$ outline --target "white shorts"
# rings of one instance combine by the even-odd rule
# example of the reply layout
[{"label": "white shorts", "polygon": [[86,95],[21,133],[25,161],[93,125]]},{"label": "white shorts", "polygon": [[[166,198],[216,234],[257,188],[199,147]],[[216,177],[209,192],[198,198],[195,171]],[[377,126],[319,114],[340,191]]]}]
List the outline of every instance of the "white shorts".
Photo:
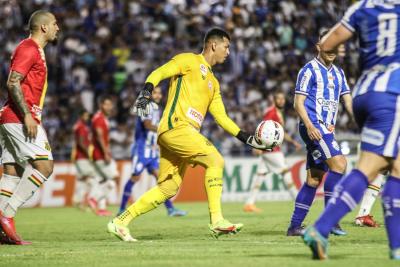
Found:
[{"label": "white shorts", "polygon": [[280,151],[276,151],[278,152],[268,152],[263,154],[259,156],[259,161],[257,169],[257,173],[260,174],[264,174],[269,172],[276,173],[281,173],[285,168],[286,170],[287,166],[285,161],[284,154]]},{"label": "white shorts", "polygon": [[119,175],[117,168],[116,162],[113,160],[108,164],[106,164],[104,160],[98,160],[94,162],[94,166],[97,174],[103,179],[105,180],[109,180],[113,179]]},{"label": "white shorts", "polygon": [[95,169],[92,162],[88,159],[79,159],[75,161],[75,165],[78,179],[80,179],[86,176],[93,177],[96,175]]},{"label": "white shorts", "polygon": [[33,160],[54,160],[51,152],[51,148],[48,142],[47,136],[45,131],[41,125],[38,124],[36,140],[28,141],[23,128],[23,124],[15,123],[9,123],[5,124],[0,124],[0,142],[2,150],[2,154],[1,159],[3,164],[6,163],[16,163],[24,167],[28,161]]}]

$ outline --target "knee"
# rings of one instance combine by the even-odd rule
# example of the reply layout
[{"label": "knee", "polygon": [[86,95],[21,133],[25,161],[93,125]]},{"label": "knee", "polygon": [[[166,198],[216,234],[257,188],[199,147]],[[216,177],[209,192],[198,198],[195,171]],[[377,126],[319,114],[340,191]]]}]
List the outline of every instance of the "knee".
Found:
[{"label": "knee", "polygon": [[176,195],[180,187],[181,183],[182,182],[178,179],[173,179],[173,177],[171,174],[167,179],[162,182],[158,184],[158,186],[160,190],[164,195],[166,198],[167,199],[168,199]]},{"label": "knee", "polygon": [[140,179],[140,175],[132,175],[131,177],[131,181],[134,182],[138,182]]},{"label": "knee", "polygon": [[212,157],[213,161],[212,159],[213,164],[210,164],[212,165],[208,167],[220,168],[223,169],[224,167],[224,159],[220,153],[216,153],[212,155]]},{"label": "knee", "polygon": [[313,177],[307,177],[306,181],[307,185],[311,186],[312,187],[316,188],[320,185],[321,181],[319,178]]},{"label": "knee", "polygon": [[330,170],[339,173],[345,173],[347,166],[347,162],[344,156],[341,156],[336,159],[330,168]]},{"label": "knee", "polygon": [[53,172],[54,165],[53,161],[48,160],[46,161],[36,161],[32,164],[33,168],[34,168],[38,171],[44,176],[47,178],[50,177],[50,176]]}]

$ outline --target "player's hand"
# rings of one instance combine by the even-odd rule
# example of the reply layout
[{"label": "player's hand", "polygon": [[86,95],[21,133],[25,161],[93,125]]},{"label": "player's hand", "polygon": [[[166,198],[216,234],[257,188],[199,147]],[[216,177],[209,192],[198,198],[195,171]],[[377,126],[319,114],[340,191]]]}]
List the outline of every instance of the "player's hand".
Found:
[{"label": "player's hand", "polygon": [[315,126],[311,125],[307,127],[307,133],[311,140],[319,141],[322,137],[322,136],[320,132]]},{"label": "player's hand", "polygon": [[107,165],[111,163],[111,155],[108,153],[106,153],[104,157],[104,161]]},{"label": "player's hand", "polygon": [[150,106],[152,94],[153,86],[151,83],[146,83],[143,88],[140,92],[131,111],[132,111],[132,113],[137,115],[141,117],[149,115],[150,111]]},{"label": "player's hand", "polygon": [[263,151],[258,149],[253,149],[252,151],[255,156],[259,156],[263,154]]},{"label": "player's hand", "polygon": [[34,119],[30,113],[29,113],[24,116],[24,128],[27,141],[31,141],[35,139],[36,139],[38,126],[37,122]]},{"label": "player's hand", "polygon": [[236,136],[239,140],[256,149],[262,150],[265,151],[273,151],[271,150],[273,149],[269,148],[253,135],[251,135],[243,131],[239,131],[239,132]]}]

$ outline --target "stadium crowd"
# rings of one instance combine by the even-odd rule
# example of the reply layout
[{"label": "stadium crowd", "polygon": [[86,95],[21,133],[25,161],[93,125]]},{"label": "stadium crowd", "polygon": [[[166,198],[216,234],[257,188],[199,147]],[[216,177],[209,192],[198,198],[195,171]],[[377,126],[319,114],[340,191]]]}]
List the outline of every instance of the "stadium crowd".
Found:
[{"label": "stadium crowd", "polygon": [[[295,137],[297,130],[297,118],[292,107],[294,87],[299,69],[316,54],[315,45],[319,31],[332,26],[342,16],[344,9],[353,1],[313,0],[227,0],[223,1],[205,0],[142,0],[138,1],[106,0],[42,0],[22,1],[0,1],[0,70],[1,100],[5,101],[7,93],[5,86],[11,53],[16,46],[28,33],[27,28],[22,32],[32,10],[47,9],[55,14],[59,22],[61,33],[57,44],[46,47],[48,74],[48,89],[44,113],[44,125],[47,130],[55,158],[61,160],[68,159],[73,144],[72,127],[82,107],[93,113],[96,109],[96,98],[103,93],[111,94],[115,101],[115,111],[111,121],[111,140],[113,156],[117,159],[129,157],[135,121],[129,110],[146,77],[152,70],[178,53],[186,51],[200,52],[204,32],[212,26],[219,26],[229,31],[232,39],[229,60],[223,65],[215,69],[228,113],[241,128],[251,131],[255,129],[267,106],[271,104],[271,92],[277,88],[287,93],[286,128]],[[237,155],[252,152],[234,138],[230,137],[209,117],[204,123],[202,132],[225,154]],[[344,69],[351,87],[354,83],[358,68],[354,42],[346,47],[346,55],[337,60]],[[353,135],[357,129],[344,113],[338,117],[337,130],[338,135]]]}]

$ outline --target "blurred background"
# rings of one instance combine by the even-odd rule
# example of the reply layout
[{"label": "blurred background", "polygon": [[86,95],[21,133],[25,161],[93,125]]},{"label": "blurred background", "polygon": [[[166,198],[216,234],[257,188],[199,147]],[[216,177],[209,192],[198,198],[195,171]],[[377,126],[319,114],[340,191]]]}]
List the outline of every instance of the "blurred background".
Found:
[{"label": "blurred background", "polygon": [[[211,27],[218,26],[230,32],[232,40],[229,59],[222,65],[215,68],[215,73],[221,84],[221,91],[228,114],[243,129],[253,131],[261,120],[265,110],[271,103],[273,90],[280,89],[287,93],[286,118],[286,130],[297,139],[297,118],[293,108],[293,91],[299,69],[316,55],[315,45],[320,31],[332,27],[352,1],[314,0],[228,0],[222,1],[202,0],[150,0],[144,1],[100,0],[56,0],[8,1],[0,0],[0,96],[2,104],[6,100],[7,92],[5,84],[7,78],[11,53],[20,41],[28,36],[27,23],[32,10],[47,9],[56,14],[61,30],[57,44],[45,47],[48,69],[48,91],[44,108],[43,124],[47,130],[55,160],[68,160],[73,143],[72,127],[82,107],[92,113],[96,112],[96,98],[103,93],[111,94],[115,102],[114,114],[110,120],[112,130],[111,135],[112,154],[115,159],[129,159],[135,120],[129,111],[147,75],[155,68],[181,52],[201,52],[203,34]],[[251,150],[219,128],[211,118],[207,116],[202,131],[224,155],[239,156],[251,155]],[[353,153],[358,139],[357,128],[341,110],[336,127],[337,138],[345,154]],[[346,54],[338,59],[336,63],[343,68],[351,88],[358,74],[358,55],[354,42],[349,42],[346,47]],[[284,146],[284,151],[288,154],[293,152],[293,148]],[[165,92],[167,83],[163,82],[162,86]]]}]

